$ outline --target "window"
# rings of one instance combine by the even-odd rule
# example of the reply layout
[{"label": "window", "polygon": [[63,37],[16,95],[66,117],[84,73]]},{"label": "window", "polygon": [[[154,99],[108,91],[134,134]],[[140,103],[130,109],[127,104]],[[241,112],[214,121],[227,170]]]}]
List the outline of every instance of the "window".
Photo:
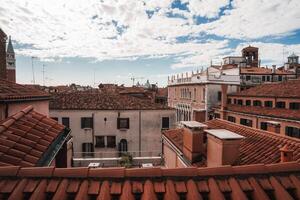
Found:
[{"label": "window", "polygon": [[129,129],[129,118],[118,118],[117,121],[117,128],[120,129]]},{"label": "window", "polygon": [[94,149],[93,148],[93,144],[91,143],[82,143],[82,147],[83,157],[89,156],[93,156]]},{"label": "window", "polygon": [[196,100],[197,96],[197,90],[198,89],[194,88],[194,100]]},{"label": "window", "polygon": [[253,106],[261,106],[262,105],[261,102],[262,101],[256,100],[253,101]]},{"label": "window", "polygon": [[96,141],[95,147],[104,148],[105,146],[105,137],[103,136],[97,136],[95,137]]},{"label": "window", "polygon": [[70,126],[69,118],[67,117],[62,117],[62,124],[67,127],[69,128],[70,127],[69,124]]},{"label": "window", "polygon": [[202,93],[203,91],[202,96],[202,100],[205,101],[205,91],[206,93],[205,88],[203,88],[203,89]]},{"label": "window", "polygon": [[285,102],[277,102],[276,105],[277,108],[285,108]]},{"label": "window", "polygon": [[162,129],[169,129],[169,117],[162,117]]},{"label": "window", "polygon": [[251,100],[246,100],[246,106],[251,106]]},{"label": "window", "polygon": [[240,124],[247,126],[252,127],[252,120],[241,118],[240,120]]},{"label": "window", "polygon": [[220,101],[222,100],[222,92],[220,91],[219,90],[217,95],[219,96],[217,97],[219,102]]},{"label": "window", "polygon": [[282,81],[282,76],[278,76],[278,81]]},{"label": "window", "polygon": [[56,121],[58,121],[58,118],[56,117],[52,117],[50,118]]},{"label": "window", "polygon": [[82,129],[87,128],[93,128],[93,118],[91,117],[82,117],[81,120],[81,127]]},{"label": "window", "polygon": [[273,106],[273,102],[271,101],[265,101],[264,104],[265,107],[272,107]]},{"label": "window", "polygon": [[289,108],[295,110],[299,110],[300,108],[300,103],[296,102],[292,102],[289,104]]},{"label": "window", "polygon": [[216,118],[220,119],[220,114],[218,113],[216,113],[214,114],[215,118]]},{"label": "window", "polygon": [[252,78],[250,76],[246,76],[246,81],[248,81]]},{"label": "window", "polygon": [[234,99],[234,104],[237,104],[237,99]]},{"label": "window", "polygon": [[266,77],[264,76],[262,76],[262,81],[265,82],[266,81]]},{"label": "window", "polygon": [[231,104],[231,98],[228,98],[227,100],[227,104]]},{"label": "window", "polygon": [[236,122],[236,118],[232,116],[228,116],[227,120],[231,122],[235,122],[234,123]]},{"label": "window", "polygon": [[263,130],[267,130],[267,122],[261,122],[260,124],[260,128]]},{"label": "window", "polygon": [[295,127],[291,127],[287,126],[285,129],[286,135],[291,136],[289,137],[293,137],[300,138],[300,129]]},{"label": "window", "polygon": [[116,146],[116,136],[107,136],[107,147],[110,148],[115,148]]},{"label": "window", "polygon": [[243,105],[243,100],[239,99],[238,101],[237,99],[237,104],[239,105]]}]

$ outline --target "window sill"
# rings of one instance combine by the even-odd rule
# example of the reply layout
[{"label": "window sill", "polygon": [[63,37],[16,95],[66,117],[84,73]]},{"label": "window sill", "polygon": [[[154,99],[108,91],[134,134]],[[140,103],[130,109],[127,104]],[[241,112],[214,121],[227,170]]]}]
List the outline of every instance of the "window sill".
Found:
[{"label": "window sill", "polygon": [[120,128],[117,130],[122,131],[126,131],[130,129],[125,128]]}]

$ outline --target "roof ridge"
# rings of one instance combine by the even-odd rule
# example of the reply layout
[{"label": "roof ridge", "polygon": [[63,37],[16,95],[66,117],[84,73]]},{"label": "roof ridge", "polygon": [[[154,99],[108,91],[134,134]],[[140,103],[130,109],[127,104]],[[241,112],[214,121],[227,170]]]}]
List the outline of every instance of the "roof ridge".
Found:
[{"label": "roof ridge", "polygon": [[[77,178],[83,178],[87,177],[91,178],[95,178],[96,173],[98,178],[113,178],[107,175],[112,171],[118,175],[112,177],[117,178],[131,178],[146,177],[150,179],[157,177],[179,177],[214,176],[241,175],[262,174],[282,173],[287,172],[300,172],[300,163],[295,161],[292,162],[287,162],[271,164],[257,164],[237,166],[233,166],[227,165],[219,167],[206,167],[198,168],[194,167],[182,168],[164,168],[160,167],[150,168],[134,168],[128,169],[123,167],[99,168],[78,167],[70,168],[56,168],[52,166],[50,167],[31,167],[9,166],[4,166],[0,167],[0,177],[6,176],[29,177],[54,177]],[[152,175],[147,172],[154,172],[155,176],[150,176]],[[37,171],[44,172],[37,174]]]},{"label": "roof ridge", "polygon": [[[221,119],[213,119],[215,120],[228,123],[228,124],[236,126],[243,128],[246,128],[256,131],[256,133],[267,137],[271,137],[272,139],[272,136],[276,138],[280,138],[290,140],[297,142],[300,142],[300,139],[292,137],[291,137],[284,135],[278,134],[264,130],[259,129],[239,124],[225,120]],[[269,134],[264,134],[261,132],[265,132]],[[206,122],[205,123],[205,124],[210,122],[208,121]]]}]

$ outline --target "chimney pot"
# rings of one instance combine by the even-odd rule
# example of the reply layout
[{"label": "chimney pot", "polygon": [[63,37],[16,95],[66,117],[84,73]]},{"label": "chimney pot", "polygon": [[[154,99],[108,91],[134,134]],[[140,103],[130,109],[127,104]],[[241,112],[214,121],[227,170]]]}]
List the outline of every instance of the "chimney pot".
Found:
[{"label": "chimney pot", "polygon": [[281,157],[281,162],[289,162],[293,161],[293,150],[290,150],[287,145],[284,145],[283,147],[279,149]]}]

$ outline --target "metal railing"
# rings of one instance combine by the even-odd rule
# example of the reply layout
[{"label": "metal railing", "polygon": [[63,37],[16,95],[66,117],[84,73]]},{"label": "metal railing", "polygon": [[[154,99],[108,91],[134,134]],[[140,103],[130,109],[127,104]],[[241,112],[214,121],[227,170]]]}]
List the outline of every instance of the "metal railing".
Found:
[{"label": "metal railing", "polygon": [[113,151],[102,151],[98,152],[73,152],[73,158],[118,158],[125,154],[128,154],[132,156],[133,157],[160,157],[161,155],[161,151],[129,151],[125,152]]}]

